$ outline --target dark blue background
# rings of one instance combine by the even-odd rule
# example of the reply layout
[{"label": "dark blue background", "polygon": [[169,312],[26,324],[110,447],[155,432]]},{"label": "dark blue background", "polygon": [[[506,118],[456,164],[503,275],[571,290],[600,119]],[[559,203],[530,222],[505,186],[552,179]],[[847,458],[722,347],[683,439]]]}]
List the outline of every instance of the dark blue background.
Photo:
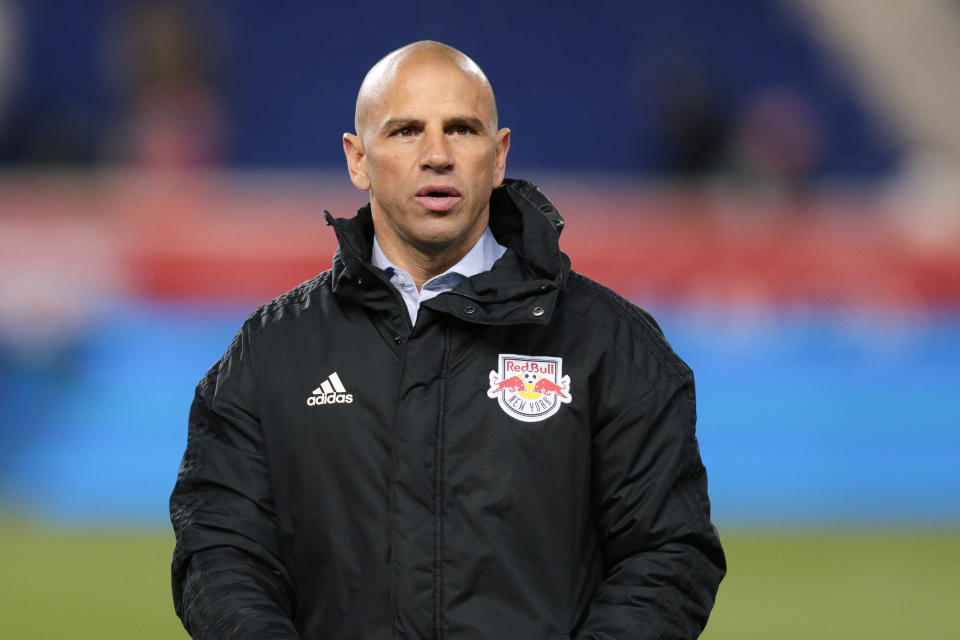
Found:
[{"label": "dark blue background", "polygon": [[[462,49],[485,69],[497,92],[502,124],[513,129],[512,167],[611,171],[661,176],[671,172],[670,151],[662,137],[663,124],[655,106],[657,93],[669,79],[669,60],[682,59],[711,81],[721,117],[732,118],[759,89],[786,85],[806,96],[823,121],[826,149],[814,177],[869,178],[887,174],[896,160],[895,148],[875,127],[833,62],[816,49],[805,27],[773,0],[673,0],[669,2],[613,0],[592,3],[515,1],[402,3],[379,1],[337,3],[308,0],[198,0],[192,3],[213,61],[211,79],[225,103],[230,134],[227,161],[232,166],[291,167],[342,165],[340,135],[352,127],[353,101],[364,72],[386,52],[417,39],[437,39]],[[65,128],[92,157],[97,134],[115,115],[106,38],[120,8],[133,4],[119,0],[38,0],[20,3],[26,27],[24,73],[15,106],[20,128],[35,126],[38,118]],[[15,131],[0,137],[0,161],[16,161]]]}]

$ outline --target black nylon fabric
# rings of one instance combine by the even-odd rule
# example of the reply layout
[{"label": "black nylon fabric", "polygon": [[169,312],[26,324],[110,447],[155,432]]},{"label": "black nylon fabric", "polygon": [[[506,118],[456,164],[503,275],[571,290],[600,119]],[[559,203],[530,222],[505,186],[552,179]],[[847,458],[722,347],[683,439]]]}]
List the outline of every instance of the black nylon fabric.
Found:
[{"label": "black nylon fabric", "polygon": [[[509,180],[491,196],[491,230],[508,251],[491,269],[422,304],[415,327],[384,273],[368,264],[373,231],[368,207],[349,220],[328,217],[341,243],[331,269],[259,309],[247,319],[228,351],[199,384],[190,420],[188,445],[170,503],[177,542],[172,565],[176,609],[193,638],[536,640],[552,638],[696,638],[705,624],[726,564],[710,517],[705,474],[696,445],[693,378],[647,313],[573,271],[557,242],[563,222],[553,205],[531,183]],[[487,393],[504,357],[549,358],[569,377],[569,403],[555,399],[556,412],[540,421],[520,420]],[[308,403],[333,372],[345,389],[340,402]]]}]

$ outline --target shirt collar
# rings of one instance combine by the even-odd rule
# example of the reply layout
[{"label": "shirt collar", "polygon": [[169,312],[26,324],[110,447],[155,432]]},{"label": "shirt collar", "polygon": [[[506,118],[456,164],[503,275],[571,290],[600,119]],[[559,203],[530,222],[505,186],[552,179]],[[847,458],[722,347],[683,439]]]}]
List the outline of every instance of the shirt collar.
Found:
[{"label": "shirt collar", "polygon": [[[436,280],[445,278],[448,274],[458,274],[461,280],[491,269],[493,265],[505,252],[506,248],[498,244],[488,225],[483,234],[463,258],[444,272],[430,279],[425,286]],[[374,237],[371,261],[373,265],[383,270],[391,277],[395,272],[404,271],[393,264],[383,251],[376,237]]]}]

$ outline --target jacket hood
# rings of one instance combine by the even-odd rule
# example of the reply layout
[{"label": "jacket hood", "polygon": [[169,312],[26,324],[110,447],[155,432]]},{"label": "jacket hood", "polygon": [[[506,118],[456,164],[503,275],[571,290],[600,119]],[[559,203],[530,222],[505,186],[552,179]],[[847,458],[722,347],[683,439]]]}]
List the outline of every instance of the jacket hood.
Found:
[{"label": "jacket hood", "polygon": [[[491,193],[489,226],[498,243],[506,247],[508,252],[490,269],[465,280],[448,295],[442,295],[425,302],[425,306],[454,315],[468,321],[487,324],[545,323],[549,321],[560,289],[565,285],[570,267],[570,260],[559,248],[558,239],[565,222],[553,204],[532,182],[508,178]],[[370,264],[374,231],[369,203],[361,208],[353,218],[335,218],[325,211],[327,223],[334,227],[340,245],[334,255],[331,272],[334,292],[369,305],[395,304],[389,281],[381,270]],[[387,286],[388,299],[374,291],[373,281]]]}]

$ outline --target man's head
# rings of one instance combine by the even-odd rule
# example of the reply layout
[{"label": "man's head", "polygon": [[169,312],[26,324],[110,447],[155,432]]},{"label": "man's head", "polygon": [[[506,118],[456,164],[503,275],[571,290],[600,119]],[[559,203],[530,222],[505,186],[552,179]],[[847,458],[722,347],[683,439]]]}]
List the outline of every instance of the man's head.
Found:
[{"label": "man's head", "polygon": [[438,42],[424,41],[410,44],[387,55],[368,72],[358,94],[355,120],[356,134],[343,134],[344,149],[352,183],[361,190],[369,190],[376,234],[388,257],[402,246],[425,256],[464,254],[482,233],[488,221],[490,191],[502,182],[509,145],[509,129],[497,130],[497,113],[493,92],[482,70],[465,54]]}]

